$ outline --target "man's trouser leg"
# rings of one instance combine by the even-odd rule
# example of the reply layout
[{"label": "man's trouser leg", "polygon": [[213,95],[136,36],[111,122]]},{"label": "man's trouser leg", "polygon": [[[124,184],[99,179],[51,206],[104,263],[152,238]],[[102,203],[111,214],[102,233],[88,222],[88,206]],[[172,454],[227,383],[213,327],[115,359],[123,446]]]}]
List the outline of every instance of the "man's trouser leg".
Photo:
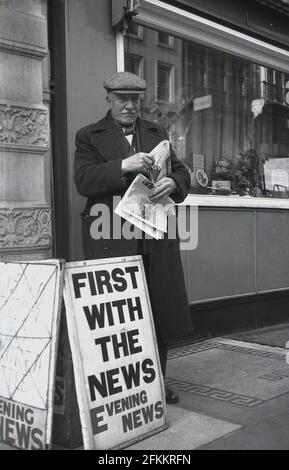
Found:
[{"label": "man's trouser leg", "polygon": [[155,326],[157,341],[157,343],[159,355],[161,368],[164,379],[165,378],[167,361],[168,346],[167,343],[165,343],[161,337],[161,335],[157,324],[155,322]]},{"label": "man's trouser leg", "polygon": [[160,329],[157,323],[156,318],[156,312],[154,312],[153,297],[151,293],[152,288],[150,280],[149,269],[149,258],[147,254],[142,254],[143,261],[145,270],[148,288],[150,296],[151,304],[153,315],[156,334],[158,350],[159,354],[161,368],[164,378],[165,378],[167,358],[168,347],[167,343],[163,341]]}]

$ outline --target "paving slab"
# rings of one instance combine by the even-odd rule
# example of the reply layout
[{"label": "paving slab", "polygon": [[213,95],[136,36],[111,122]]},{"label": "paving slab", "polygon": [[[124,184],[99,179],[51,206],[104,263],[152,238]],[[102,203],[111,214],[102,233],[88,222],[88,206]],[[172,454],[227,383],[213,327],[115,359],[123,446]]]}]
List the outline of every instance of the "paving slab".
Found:
[{"label": "paving slab", "polygon": [[248,426],[239,430],[234,433],[216,440],[200,448],[203,450],[289,450],[289,411],[285,409],[270,419],[261,421],[252,426]]},{"label": "paving slab", "polygon": [[174,388],[200,396],[232,404],[237,406],[254,407],[289,392],[289,367],[286,361],[286,351],[281,348],[276,348],[222,338],[215,339],[196,344],[170,352],[170,357],[167,370],[167,383]]},{"label": "paving slab", "polygon": [[289,340],[289,323],[284,323],[270,327],[260,328],[243,332],[231,334],[232,335],[227,336],[232,339],[251,342],[261,344],[285,348],[286,344]]},{"label": "paving slab", "polygon": [[129,447],[126,449],[133,450],[193,450],[219,438],[240,429],[240,425],[212,418],[205,415],[193,412],[189,412],[179,407],[170,405],[168,408],[168,418],[169,428],[156,435],[152,436]]},{"label": "paving slab", "polygon": [[[167,382],[177,391],[181,400],[177,406],[168,406],[168,415],[169,429],[130,446],[127,450],[192,450],[196,449],[213,450],[222,449],[226,450],[241,449],[289,449],[289,367],[286,361],[288,352],[285,348],[249,342],[250,336],[244,340],[221,337],[184,345],[170,351],[167,374]],[[279,332],[275,327],[273,334],[285,333],[282,325]],[[0,450],[10,450],[10,446],[0,445]]]}]

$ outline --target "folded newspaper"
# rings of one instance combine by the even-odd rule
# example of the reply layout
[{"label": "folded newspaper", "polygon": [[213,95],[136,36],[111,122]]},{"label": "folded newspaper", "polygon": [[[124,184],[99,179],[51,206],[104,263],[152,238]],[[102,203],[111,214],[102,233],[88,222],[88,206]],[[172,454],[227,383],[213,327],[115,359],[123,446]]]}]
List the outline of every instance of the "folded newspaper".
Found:
[{"label": "folded newspaper", "polygon": [[162,239],[167,231],[167,216],[175,214],[174,203],[172,199],[166,196],[154,203],[149,199],[151,192],[154,188],[157,181],[170,173],[170,145],[168,140],[162,140],[149,154],[154,157],[154,163],[149,175],[150,179],[142,174],[138,174],[126,192],[118,205],[115,209],[115,213],[137,227],[150,236],[157,239]]}]

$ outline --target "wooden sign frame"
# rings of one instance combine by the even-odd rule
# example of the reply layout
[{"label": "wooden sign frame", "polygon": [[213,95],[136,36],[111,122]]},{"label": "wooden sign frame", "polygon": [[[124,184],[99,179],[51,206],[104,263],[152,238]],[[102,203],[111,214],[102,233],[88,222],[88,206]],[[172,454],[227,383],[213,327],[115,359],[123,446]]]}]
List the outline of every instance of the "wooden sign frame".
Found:
[{"label": "wooden sign frame", "polygon": [[66,264],[64,291],[68,331],[72,354],[76,387],[85,449],[96,450],[121,449],[167,428],[166,408],[164,387],[157,347],[157,343],[143,262],[141,256],[130,256],[117,258],[93,260]]},{"label": "wooden sign frame", "polygon": [[0,400],[0,441],[13,447],[28,450],[32,449],[41,450],[51,449],[55,374],[58,337],[63,285],[63,263],[58,260],[40,260],[42,261],[0,263]]}]

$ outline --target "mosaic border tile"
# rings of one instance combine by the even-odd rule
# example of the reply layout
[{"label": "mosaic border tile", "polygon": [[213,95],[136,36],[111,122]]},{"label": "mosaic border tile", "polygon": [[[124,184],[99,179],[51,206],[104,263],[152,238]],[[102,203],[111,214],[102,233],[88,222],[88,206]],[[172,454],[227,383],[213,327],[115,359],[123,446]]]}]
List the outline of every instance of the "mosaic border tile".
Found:
[{"label": "mosaic border tile", "polygon": [[237,394],[230,392],[218,389],[208,387],[203,385],[193,384],[179,380],[168,378],[166,380],[166,385],[182,391],[188,392],[202,397],[218,400],[231,404],[248,407],[254,407],[261,404],[265,403],[265,401],[260,399],[248,396]]},{"label": "mosaic border tile", "polygon": [[213,341],[207,341],[180,348],[169,351],[168,358],[170,360],[178,358],[183,356],[196,354],[205,351],[212,349],[218,349],[222,350],[235,352],[243,354],[252,355],[260,357],[264,357],[283,362],[286,358],[286,352],[282,353],[275,353],[267,351],[252,348],[244,346],[234,345]]},{"label": "mosaic border tile", "polygon": [[268,380],[266,381],[276,382],[285,379],[289,377],[289,374],[278,373],[272,372],[274,373],[269,373],[259,377],[259,379]]}]

